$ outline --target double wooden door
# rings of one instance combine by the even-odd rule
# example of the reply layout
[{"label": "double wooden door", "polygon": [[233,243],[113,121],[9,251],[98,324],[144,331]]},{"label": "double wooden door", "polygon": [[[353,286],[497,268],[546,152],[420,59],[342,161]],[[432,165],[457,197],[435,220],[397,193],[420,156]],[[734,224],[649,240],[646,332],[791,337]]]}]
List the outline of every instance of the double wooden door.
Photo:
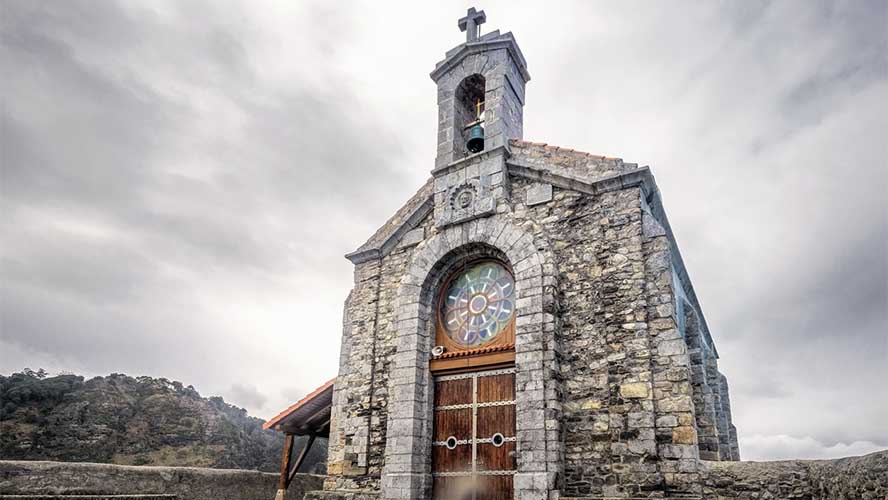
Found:
[{"label": "double wooden door", "polygon": [[434,500],[504,500],[513,498],[513,477],[516,471],[515,382],[514,369],[500,369],[435,377],[434,418],[434,432],[432,466],[434,482]]}]

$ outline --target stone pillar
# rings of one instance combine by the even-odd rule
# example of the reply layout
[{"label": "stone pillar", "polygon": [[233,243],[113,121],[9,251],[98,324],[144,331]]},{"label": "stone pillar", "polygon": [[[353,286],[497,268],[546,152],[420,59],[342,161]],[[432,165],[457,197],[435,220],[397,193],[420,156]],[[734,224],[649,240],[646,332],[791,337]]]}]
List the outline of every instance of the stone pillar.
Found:
[{"label": "stone pillar", "polygon": [[355,266],[355,285],[346,304],[344,318],[342,350],[340,356],[340,366],[334,390],[332,424],[328,450],[328,477],[324,489],[343,489],[354,488],[366,483],[368,470],[368,451],[371,421],[371,408],[374,383],[377,311],[380,277],[380,262],[376,259]]},{"label": "stone pillar", "polygon": [[699,363],[694,365],[695,379],[695,404],[697,423],[700,436],[699,440],[700,448],[700,458],[704,460],[720,461],[718,429],[717,424],[718,418],[715,401],[715,394],[717,387],[710,385],[711,364],[714,360],[711,352],[702,340],[702,335],[698,329],[695,334],[699,340],[700,347],[695,349],[694,362]]},{"label": "stone pillar", "polygon": [[731,447],[731,461],[740,461],[741,459],[739,449],[739,445],[737,431],[736,427],[732,424],[730,425]]},{"label": "stone pillar", "polygon": [[704,444],[705,448],[710,454],[706,459],[713,460],[722,460],[723,456],[721,452],[721,442],[724,436],[728,432],[723,419],[721,399],[721,395],[719,391],[719,375],[717,365],[717,360],[713,352],[707,346],[704,350],[704,366],[706,377],[706,392],[704,395],[707,417],[711,414],[713,419],[712,424],[714,428],[714,435],[707,435],[707,440]]},{"label": "stone pillar", "polygon": [[721,414],[724,421],[723,427],[727,430],[724,434],[720,434],[719,446],[721,460],[740,461],[736,429],[732,422],[732,415],[728,383],[726,378],[723,374],[719,373],[719,390],[722,410]]},{"label": "stone pillar", "polygon": [[712,394],[713,390],[707,380],[706,364],[712,355],[705,341],[697,311],[692,304],[683,299],[682,308],[684,314],[685,340],[688,345],[691,365],[691,378],[693,393],[693,398],[698,435],[699,451],[701,460],[718,460],[718,433],[716,425],[716,417]]},{"label": "stone pillar", "polygon": [[664,229],[652,215],[642,198],[642,204],[645,208],[644,223],[648,325],[650,330],[651,362],[653,380],[654,430],[658,444],[655,451],[658,483],[654,485],[640,484],[646,491],[657,490],[678,494],[693,495],[700,494],[700,485],[696,482],[699,453],[689,356],[686,343],[677,327],[675,306],[676,288],[682,286],[674,281],[672,247]]},{"label": "stone pillar", "polygon": [[[516,306],[516,420],[518,462],[518,471],[514,479],[515,499],[520,500],[548,500],[557,488],[557,483],[562,471],[563,455],[561,447],[561,407],[559,383],[557,379],[560,347],[556,339],[555,302],[555,282],[554,265],[544,266],[542,260],[535,254],[525,250],[526,256],[515,265],[517,299]],[[518,242],[529,248],[533,247],[533,239],[525,234]],[[547,282],[548,287],[538,286]]]}]

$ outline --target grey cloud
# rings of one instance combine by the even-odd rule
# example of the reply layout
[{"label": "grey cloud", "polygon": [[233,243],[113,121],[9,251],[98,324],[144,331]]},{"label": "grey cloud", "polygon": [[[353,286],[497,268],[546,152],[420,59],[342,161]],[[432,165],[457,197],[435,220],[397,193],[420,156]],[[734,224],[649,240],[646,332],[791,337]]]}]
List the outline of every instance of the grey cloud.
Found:
[{"label": "grey cloud", "polygon": [[799,457],[807,457],[811,459],[826,459],[861,455],[884,450],[885,444],[879,444],[868,441],[856,441],[852,442],[827,444],[810,437],[796,437],[785,435],[763,436],[758,435],[746,437],[740,444],[750,456],[759,457],[768,457],[774,460],[787,460]]},{"label": "grey cloud", "polygon": [[263,408],[268,398],[262,394],[262,392],[254,386],[250,385],[234,384],[229,389],[225,399],[238,406],[253,408]]},{"label": "grey cloud", "polygon": [[36,238],[15,242],[20,250],[11,257],[0,261],[5,271],[5,279],[36,289],[50,289],[100,304],[135,299],[139,287],[155,280],[155,274],[158,270],[154,262],[146,256],[120,245],[105,246],[73,241],[54,235],[50,238]]},{"label": "grey cloud", "polygon": [[[263,278],[270,289],[275,280],[314,278],[298,267],[341,258],[353,242],[341,242],[333,255],[318,256],[297,223],[305,210],[320,206],[341,219],[350,202],[365,202],[374,195],[364,189],[382,193],[399,175],[386,171],[399,149],[383,130],[367,135],[372,120],[357,113],[356,97],[336,85],[337,74],[326,89],[300,88],[297,81],[288,91],[267,87],[253,75],[241,37],[250,35],[231,29],[238,14],[207,8],[169,16],[131,3],[31,3],[7,5],[2,30],[4,87],[2,150],[2,202],[4,209],[0,313],[4,341],[35,352],[55,354],[81,370],[150,372],[189,380],[188,376],[161,372],[188,366],[191,358],[202,358],[207,335],[242,336],[235,346],[249,342],[249,332],[200,316],[201,288],[240,280],[247,291]],[[81,235],[51,222],[58,216],[99,228]],[[240,122],[235,132],[218,133],[211,127],[234,114]],[[203,96],[221,104],[225,109],[206,108]],[[183,163],[192,164],[201,172],[196,175]],[[201,29],[191,24],[199,13]],[[183,3],[172,9],[192,9]]]}]

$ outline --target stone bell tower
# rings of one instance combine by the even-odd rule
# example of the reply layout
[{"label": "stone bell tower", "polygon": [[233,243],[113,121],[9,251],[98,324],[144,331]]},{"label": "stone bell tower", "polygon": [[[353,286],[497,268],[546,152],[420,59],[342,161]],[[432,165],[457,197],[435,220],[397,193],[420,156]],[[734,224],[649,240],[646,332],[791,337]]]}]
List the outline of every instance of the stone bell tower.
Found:
[{"label": "stone bell tower", "polygon": [[471,154],[466,149],[466,126],[475,120],[477,112],[476,104],[480,100],[483,104],[484,150],[491,151],[506,145],[509,139],[521,139],[523,135],[523,108],[525,100],[525,85],[530,79],[525,59],[511,33],[500,34],[498,30],[479,36],[478,27],[486,21],[485,12],[470,8],[466,17],[460,19],[458,24],[461,30],[466,31],[466,42],[448,51],[444,60],[438,62],[430,75],[437,85],[439,114],[437,155],[435,164],[436,170]]},{"label": "stone bell tower", "polygon": [[[480,25],[486,21],[485,13],[472,8],[458,22],[459,29],[466,32],[466,42],[450,50],[430,74],[438,89],[438,144],[434,170],[436,198],[435,211],[438,225],[442,227],[491,214],[495,211],[497,200],[503,196],[506,178],[504,174],[510,139],[521,139],[523,135],[523,108],[525,100],[525,85],[530,79],[525,59],[512,33],[501,34],[498,30],[482,35],[478,34]],[[469,147],[470,140],[476,140],[474,147]]]}]

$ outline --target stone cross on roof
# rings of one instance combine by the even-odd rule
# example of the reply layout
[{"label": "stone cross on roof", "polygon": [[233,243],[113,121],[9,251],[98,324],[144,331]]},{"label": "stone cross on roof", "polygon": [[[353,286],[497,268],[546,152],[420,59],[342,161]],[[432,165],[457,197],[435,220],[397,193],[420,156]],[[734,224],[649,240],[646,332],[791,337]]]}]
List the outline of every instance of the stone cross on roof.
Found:
[{"label": "stone cross on roof", "polygon": [[473,6],[467,10],[467,16],[459,19],[458,24],[460,31],[466,31],[466,42],[472,42],[477,40],[479,35],[479,26],[486,22],[486,14],[482,9],[479,13]]}]

